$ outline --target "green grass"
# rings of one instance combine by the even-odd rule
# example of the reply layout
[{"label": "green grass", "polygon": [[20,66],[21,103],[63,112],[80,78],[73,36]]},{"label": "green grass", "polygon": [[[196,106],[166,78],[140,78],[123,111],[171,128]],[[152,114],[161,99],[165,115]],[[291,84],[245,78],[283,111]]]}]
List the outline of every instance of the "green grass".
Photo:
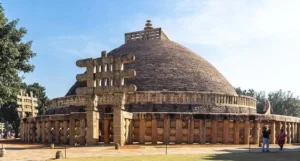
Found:
[{"label": "green grass", "polygon": [[300,161],[299,154],[299,152],[279,152],[277,153],[234,153],[222,154],[200,155],[156,155],[134,156],[127,156],[105,157],[84,158],[64,159],[60,160],[61,161],[213,161],[211,160],[220,161]]}]

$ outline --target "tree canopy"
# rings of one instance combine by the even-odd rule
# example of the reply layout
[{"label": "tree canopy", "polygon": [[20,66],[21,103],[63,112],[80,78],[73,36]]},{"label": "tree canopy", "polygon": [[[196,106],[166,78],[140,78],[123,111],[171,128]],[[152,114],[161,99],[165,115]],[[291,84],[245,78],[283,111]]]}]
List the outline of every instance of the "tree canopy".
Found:
[{"label": "tree canopy", "polygon": [[286,115],[291,116],[300,117],[300,100],[298,96],[294,96],[293,92],[288,91],[286,92],[281,90],[270,92],[266,95],[266,92],[262,91],[256,91],[252,89],[244,90],[243,90],[239,87],[235,89],[237,93],[237,94],[250,96],[256,98],[257,102],[257,111],[258,113],[262,113],[265,102],[265,100],[269,100],[271,104],[273,114]]},{"label": "tree canopy", "polygon": [[[32,41],[27,42],[23,42],[22,39],[28,31],[23,27],[18,28],[18,20],[9,21],[5,16],[4,10],[0,2],[0,121],[4,121],[12,125],[16,133],[17,138],[20,122],[16,109],[17,107],[16,101],[16,97],[19,93],[22,85],[22,79],[21,74],[33,71],[35,67],[28,61],[36,55],[31,49]],[[44,107],[45,99],[47,99],[44,91],[45,89],[38,84],[34,84],[29,86],[23,87],[27,90],[34,90],[33,92],[39,97],[42,99],[38,101],[40,109]]]},{"label": "tree canopy", "polygon": [[22,39],[28,31],[24,27],[17,28],[18,20],[14,20],[10,21],[5,17],[4,10],[0,2],[0,104],[8,102],[13,101],[20,90],[20,86],[22,82],[22,79],[20,75],[21,72],[27,73],[33,71],[34,67],[28,60],[36,55],[31,49],[32,41],[26,42],[22,42]]}]

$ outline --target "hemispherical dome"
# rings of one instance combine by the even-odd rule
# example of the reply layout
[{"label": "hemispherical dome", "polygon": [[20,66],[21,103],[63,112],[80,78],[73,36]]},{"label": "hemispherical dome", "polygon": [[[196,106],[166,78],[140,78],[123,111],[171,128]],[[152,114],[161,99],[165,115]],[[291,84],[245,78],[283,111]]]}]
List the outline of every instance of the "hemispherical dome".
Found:
[{"label": "hemispherical dome", "polygon": [[141,40],[127,43],[111,51],[108,55],[118,55],[131,53],[136,57],[135,62],[131,64],[126,64],[124,69],[132,69],[136,70],[136,77],[124,80],[126,84],[132,84],[136,85],[138,91],[202,91],[222,93],[232,95],[236,95],[235,91],[231,85],[217,69],[207,61],[192,51],[177,43],[169,40],[164,40],[154,39],[152,40]]},{"label": "hemispherical dome", "polygon": [[[124,54],[133,54],[136,58],[133,64],[125,64],[125,69],[132,69],[136,70],[136,77],[128,79],[125,79],[125,84],[132,84],[136,85],[138,91],[199,91],[221,93],[231,95],[237,95],[231,84],[226,79],[216,68],[203,58],[187,48],[179,44],[168,39],[168,38],[160,28],[154,29],[149,29],[147,28],[143,31],[128,33],[125,34],[125,44],[115,49],[108,53],[108,56],[112,55],[114,56]],[[67,95],[74,95],[76,88],[86,86],[86,82],[76,82],[68,92]]]}]

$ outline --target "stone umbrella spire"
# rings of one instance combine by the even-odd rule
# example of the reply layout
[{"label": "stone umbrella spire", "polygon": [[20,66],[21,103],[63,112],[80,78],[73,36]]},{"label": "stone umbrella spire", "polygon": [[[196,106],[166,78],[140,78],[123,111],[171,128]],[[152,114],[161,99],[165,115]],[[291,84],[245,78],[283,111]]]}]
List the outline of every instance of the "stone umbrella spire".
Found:
[{"label": "stone umbrella spire", "polygon": [[147,20],[146,22],[147,22],[145,25],[144,30],[149,30],[153,29],[151,22],[151,20]]}]

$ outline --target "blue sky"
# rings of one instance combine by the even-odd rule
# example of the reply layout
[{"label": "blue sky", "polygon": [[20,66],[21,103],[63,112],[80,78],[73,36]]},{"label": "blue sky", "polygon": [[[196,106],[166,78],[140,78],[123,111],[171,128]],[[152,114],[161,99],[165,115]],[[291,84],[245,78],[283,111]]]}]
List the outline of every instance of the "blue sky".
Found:
[{"label": "blue sky", "polygon": [[1,0],[6,15],[10,20],[20,18],[19,26],[29,29],[24,41],[33,40],[33,49],[38,55],[31,61],[36,67],[35,71],[25,75],[27,83],[38,82],[47,88],[47,95],[51,98],[63,96],[74,83],[76,74],[84,72],[74,64],[76,60],[91,57],[99,57],[102,50],[110,51],[124,43],[124,33],[143,29],[146,19],[151,19],[154,27],[162,27],[171,39],[193,50],[213,64],[234,86],[239,86],[243,88],[253,88],[257,90],[273,91],[280,89],[289,90],[300,95],[300,79],[298,70],[300,66],[299,59],[300,45],[298,45],[300,34],[300,26],[299,15],[300,1],[294,0],[281,1],[277,0],[238,0],[234,1],[208,0],[166,0],[148,1],[132,0],[128,1],[118,0],[105,1],[97,0],[63,0],[53,0],[49,1],[33,0],[28,1],[20,0]]}]

